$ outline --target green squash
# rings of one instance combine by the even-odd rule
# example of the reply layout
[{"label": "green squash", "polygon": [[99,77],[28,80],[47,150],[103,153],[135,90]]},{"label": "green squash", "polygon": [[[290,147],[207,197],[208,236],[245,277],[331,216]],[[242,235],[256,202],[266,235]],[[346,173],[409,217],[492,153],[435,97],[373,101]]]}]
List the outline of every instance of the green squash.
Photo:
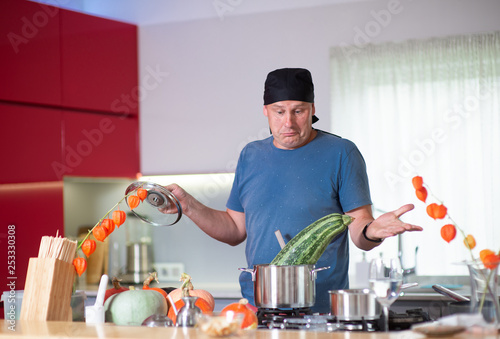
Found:
[{"label": "green squash", "polygon": [[146,318],[154,314],[159,314],[166,315],[168,311],[168,305],[164,296],[159,292],[152,290],[130,290],[113,295],[107,299],[104,305],[106,322],[111,322],[117,325],[127,325],[140,326]]}]

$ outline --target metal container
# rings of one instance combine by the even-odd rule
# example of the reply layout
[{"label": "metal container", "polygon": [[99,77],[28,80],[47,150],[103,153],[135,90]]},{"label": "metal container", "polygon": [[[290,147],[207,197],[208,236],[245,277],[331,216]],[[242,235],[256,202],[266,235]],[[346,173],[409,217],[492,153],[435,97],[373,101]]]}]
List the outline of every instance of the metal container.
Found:
[{"label": "metal container", "polygon": [[238,268],[242,271],[251,273],[254,286],[254,299],[256,307],[265,308],[302,308],[314,306],[315,301],[316,281],[316,272],[330,268],[329,267],[315,268],[315,265],[276,266],[276,265],[263,264],[261,265],[255,265],[253,269],[245,268]]},{"label": "metal container", "polygon": [[381,306],[377,301],[374,293],[372,293],[370,289],[366,288],[367,289],[357,289],[335,290],[329,291],[331,308],[331,314],[336,316],[340,320],[372,320],[379,319],[381,314]]},{"label": "metal container", "polygon": [[[368,288],[356,289],[334,290],[329,291],[330,296],[331,314],[336,316],[340,320],[345,320],[349,321],[354,320],[375,320],[380,318],[382,309],[380,305],[376,299],[376,295]],[[408,283],[401,285],[400,290],[402,291],[412,287],[418,286],[418,283]]]},{"label": "metal container", "polygon": [[152,271],[152,249],[151,244],[147,243],[131,243],[127,245],[126,253],[127,251],[127,273],[147,273]]}]

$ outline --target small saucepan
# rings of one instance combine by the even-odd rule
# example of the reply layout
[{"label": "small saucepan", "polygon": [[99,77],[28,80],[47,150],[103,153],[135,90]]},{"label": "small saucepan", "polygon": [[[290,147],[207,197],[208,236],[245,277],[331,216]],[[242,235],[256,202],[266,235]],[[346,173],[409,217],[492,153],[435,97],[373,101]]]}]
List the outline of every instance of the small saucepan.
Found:
[{"label": "small saucepan", "polygon": [[376,300],[375,294],[368,288],[362,289],[355,289],[333,290],[329,291],[330,298],[331,314],[337,317],[338,320],[347,321],[372,320],[380,318],[381,310],[381,306]]},{"label": "small saucepan", "polygon": [[[382,309],[379,303],[377,302],[375,294],[368,288],[356,289],[334,290],[329,291],[330,298],[331,314],[337,317],[338,320],[347,321],[372,320],[376,320],[380,318]],[[401,290],[402,290],[419,285],[416,283],[409,283],[401,285]]]}]

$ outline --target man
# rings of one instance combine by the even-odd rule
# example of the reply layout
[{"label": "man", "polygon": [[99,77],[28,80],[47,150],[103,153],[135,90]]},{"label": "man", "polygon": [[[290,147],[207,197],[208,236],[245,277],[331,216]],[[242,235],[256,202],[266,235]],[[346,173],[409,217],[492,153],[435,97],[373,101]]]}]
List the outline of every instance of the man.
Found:
[{"label": "man", "polygon": [[[267,117],[272,137],[249,143],[241,152],[232,189],[226,207],[227,211],[218,211],[203,205],[176,184],[166,186],[180,201],[184,213],[208,235],[220,241],[233,245],[239,244],[246,239],[246,255],[248,267],[258,264],[269,264],[280,250],[274,232],[279,229],[284,237],[290,239],[311,223],[330,213],[345,213],[355,218],[348,229],[334,239],[318,262],[317,267],[331,266],[329,270],[318,272],[316,282],[316,302],[311,311],[325,313],[330,311],[328,291],[348,288],[348,232],[356,246],[364,250],[370,250],[380,244],[384,238],[410,231],[422,231],[421,227],[402,222],[398,217],[414,208],[411,204],[385,214],[374,220],[371,210],[371,202],[364,160],[355,145],[350,141],[311,127],[316,120],[314,101],[314,88],[310,72],[306,69],[284,68],[269,73],[265,83],[263,113]],[[253,284],[249,273],[243,272],[240,276],[242,295],[253,303]]]}]

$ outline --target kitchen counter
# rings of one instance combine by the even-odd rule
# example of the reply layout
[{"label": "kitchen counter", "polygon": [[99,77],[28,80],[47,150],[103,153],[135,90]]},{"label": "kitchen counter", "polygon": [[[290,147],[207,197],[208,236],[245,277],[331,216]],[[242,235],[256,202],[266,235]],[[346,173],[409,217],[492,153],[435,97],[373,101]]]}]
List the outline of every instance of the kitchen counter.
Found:
[{"label": "kitchen counter", "polygon": [[[196,329],[170,328],[151,328],[136,326],[116,326],[112,324],[92,325],[87,325],[82,322],[29,322],[17,321],[13,331],[9,328],[10,324],[5,320],[0,330],[0,338],[51,338],[55,339],[70,338],[135,338],[162,339],[166,338],[173,339],[181,338],[198,339],[213,339],[214,337],[207,336]],[[264,330],[252,331],[249,336],[241,336],[236,338],[267,339],[297,339],[314,338],[318,339],[335,338],[361,339],[366,338],[377,339],[394,338],[417,339],[426,337],[413,331],[391,332],[388,334],[381,332],[374,333],[362,332],[331,332],[333,333],[290,330]],[[462,338],[470,338],[471,334],[462,333],[449,338],[459,339]]]}]

